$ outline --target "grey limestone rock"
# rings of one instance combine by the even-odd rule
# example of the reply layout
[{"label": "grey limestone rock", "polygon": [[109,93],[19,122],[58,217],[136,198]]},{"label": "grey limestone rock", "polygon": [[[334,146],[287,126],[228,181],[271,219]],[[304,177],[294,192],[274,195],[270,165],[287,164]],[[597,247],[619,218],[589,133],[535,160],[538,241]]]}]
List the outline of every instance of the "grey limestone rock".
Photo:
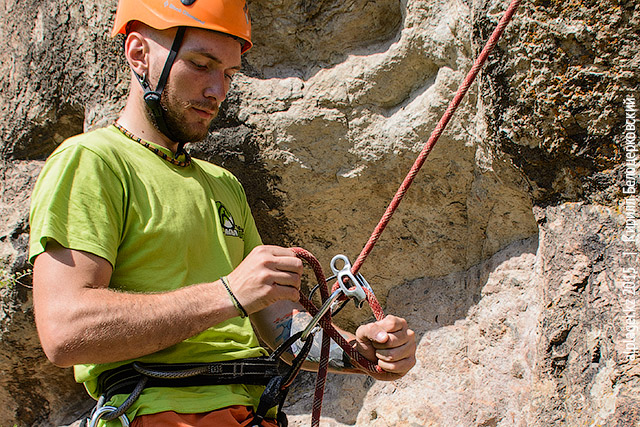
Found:
[{"label": "grey limestone rock", "polygon": [[[623,193],[625,178],[636,174],[625,165],[625,99],[640,99],[639,57],[640,6],[632,0],[536,0],[523,3],[361,271],[373,286],[387,313],[406,317],[419,338],[417,366],[403,379],[385,384],[360,376],[331,376],[327,386],[323,426],[631,426],[640,424],[640,364],[625,357],[628,333],[630,301],[640,307],[640,296],[624,294],[622,271],[640,264],[622,253],[637,251],[638,239],[622,240],[629,227],[630,195]],[[229,168],[244,185],[265,243],[305,247],[326,266],[337,252],[355,258],[508,4],[497,0],[321,0],[251,0],[255,47],[247,55],[209,138],[190,147],[192,154]],[[2,174],[0,253],[4,276],[26,270],[29,194],[45,158],[65,137],[113,122],[123,105],[130,80],[118,40],[108,38],[116,2],[50,0],[3,2],[0,35],[9,42],[0,61],[0,115]],[[55,369],[42,354],[33,323],[30,288],[16,283],[0,288],[0,426],[71,425],[91,404],[68,370]],[[287,406],[293,425],[308,425],[313,384],[309,373],[297,381]],[[350,309],[335,320],[348,330],[371,317],[370,311]]]}]

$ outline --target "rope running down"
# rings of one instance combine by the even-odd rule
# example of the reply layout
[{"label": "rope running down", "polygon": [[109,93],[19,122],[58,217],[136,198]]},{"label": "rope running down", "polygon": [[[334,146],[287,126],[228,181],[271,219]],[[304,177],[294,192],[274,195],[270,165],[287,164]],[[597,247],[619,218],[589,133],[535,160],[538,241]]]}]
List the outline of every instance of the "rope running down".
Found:
[{"label": "rope running down", "polygon": [[[371,252],[430,153],[482,67],[503,33],[506,27],[520,4],[522,0],[512,0],[506,11],[447,108],[415,162],[403,181],[360,254],[354,263],[351,270],[353,274],[357,274],[363,263]],[[353,349],[331,324],[331,315],[330,310],[320,321],[323,331],[321,357],[316,382],[311,425],[315,427],[319,425],[324,388],[328,367],[328,362],[330,338],[334,340],[352,359],[358,365],[372,373],[381,372],[380,367],[366,359]],[[320,286],[323,303],[329,296],[321,266],[312,254],[302,248],[294,248],[296,255],[310,264],[314,270]],[[383,310],[374,295],[365,290],[367,294],[367,300],[377,320],[381,320],[384,316]],[[312,302],[301,294],[300,301],[313,317],[318,311]],[[333,293],[340,285],[336,282],[332,289]]]}]

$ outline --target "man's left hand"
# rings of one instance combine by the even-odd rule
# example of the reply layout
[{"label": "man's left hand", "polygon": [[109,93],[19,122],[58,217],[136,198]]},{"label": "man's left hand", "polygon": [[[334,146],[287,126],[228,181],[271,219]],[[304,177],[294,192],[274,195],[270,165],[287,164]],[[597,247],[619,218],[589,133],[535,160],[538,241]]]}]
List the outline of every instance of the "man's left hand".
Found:
[{"label": "man's left hand", "polygon": [[416,363],[415,355],[416,351],[415,332],[409,329],[405,319],[390,315],[379,321],[360,326],[356,332],[356,339],[354,346],[360,354],[372,362],[376,362],[383,372],[369,375],[379,380],[389,381],[397,379],[405,375]]}]

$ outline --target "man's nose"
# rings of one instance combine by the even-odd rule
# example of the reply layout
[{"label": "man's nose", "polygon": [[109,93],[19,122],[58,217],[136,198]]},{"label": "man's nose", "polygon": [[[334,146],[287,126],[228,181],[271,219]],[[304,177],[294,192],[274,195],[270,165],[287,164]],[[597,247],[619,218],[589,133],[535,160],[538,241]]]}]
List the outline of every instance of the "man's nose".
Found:
[{"label": "man's nose", "polygon": [[217,71],[212,74],[204,91],[203,95],[208,98],[214,98],[217,102],[219,104],[225,100],[229,85],[226,77],[223,71]]}]

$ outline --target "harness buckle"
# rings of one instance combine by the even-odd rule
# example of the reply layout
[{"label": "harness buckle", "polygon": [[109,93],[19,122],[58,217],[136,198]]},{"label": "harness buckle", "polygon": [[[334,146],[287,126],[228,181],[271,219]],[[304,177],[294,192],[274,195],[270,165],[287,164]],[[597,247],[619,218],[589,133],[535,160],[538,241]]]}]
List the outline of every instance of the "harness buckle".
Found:
[{"label": "harness buckle", "polygon": [[[352,266],[348,258],[344,255],[339,254],[333,257],[330,264],[332,271],[337,277],[337,281],[343,293],[348,297],[353,299],[357,308],[361,308],[368,297],[363,289],[366,289],[373,293],[372,288],[360,273],[354,275],[351,271]],[[344,264],[341,269],[337,269],[337,262],[341,260]],[[349,289],[345,284],[345,278],[353,285]]]}]

